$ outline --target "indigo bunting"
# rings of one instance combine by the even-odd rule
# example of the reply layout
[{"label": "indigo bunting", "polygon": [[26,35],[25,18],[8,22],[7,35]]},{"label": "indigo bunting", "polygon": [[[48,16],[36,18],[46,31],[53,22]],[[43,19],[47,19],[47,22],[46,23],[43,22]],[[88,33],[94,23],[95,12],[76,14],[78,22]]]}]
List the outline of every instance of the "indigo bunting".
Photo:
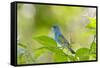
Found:
[{"label": "indigo bunting", "polygon": [[62,34],[60,30],[58,25],[54,25],[53,27],[54,37],[55,41],[59,44],[60,44],[62,48],[68,48],[68,49],[72,54],[76,54],[75,53],[70,46],[70,44],[65,38]]}]

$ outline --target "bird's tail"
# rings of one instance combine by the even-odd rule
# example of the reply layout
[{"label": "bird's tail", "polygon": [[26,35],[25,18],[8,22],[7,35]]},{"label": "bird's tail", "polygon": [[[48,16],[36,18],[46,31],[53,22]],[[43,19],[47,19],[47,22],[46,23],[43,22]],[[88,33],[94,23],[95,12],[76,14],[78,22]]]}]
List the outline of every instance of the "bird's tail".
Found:
[{"label": "bird's tail", "polygon": [[75,54],[75,51],[70,48],[67,48],[72,52],[70,53]]}]

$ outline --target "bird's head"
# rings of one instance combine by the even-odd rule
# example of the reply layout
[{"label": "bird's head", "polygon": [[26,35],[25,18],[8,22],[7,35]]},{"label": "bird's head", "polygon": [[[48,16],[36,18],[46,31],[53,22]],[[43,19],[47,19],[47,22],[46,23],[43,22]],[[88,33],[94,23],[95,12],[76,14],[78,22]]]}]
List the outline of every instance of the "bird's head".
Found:
[{"label": "bird's head", "polygon": [[52,26],[53,32],[60,32],[59,26],[58,25],[54,25]]}]

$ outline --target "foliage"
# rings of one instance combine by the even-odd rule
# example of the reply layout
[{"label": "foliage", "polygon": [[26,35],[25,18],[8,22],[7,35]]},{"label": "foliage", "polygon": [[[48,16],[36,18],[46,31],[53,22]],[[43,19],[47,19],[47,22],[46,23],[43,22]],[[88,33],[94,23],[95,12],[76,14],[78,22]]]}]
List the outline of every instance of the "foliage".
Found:
[{"label": "foliage", "polygon": [[90,21],[89,24],[88,23],[86,27],[91,30],[88,31],[93,34],[96,34],[96,18],[92,18],[88,17],[89,21]]},{"label": "foliage", "polygon": [[[43,47],[42,48],[40,48],[37,51],[39,51],[38,56],[40,56],[40,54],[43,54],[43,51],[41,51],[42,49],[47,49],[47,50],[50,50],[52,53],[54,53],[54,57],[53,58],[55,60],[55,62],[66,62],[66,61],[69,62],[69,61],[87,61],[91,59],[92,60],[91,57],[93,57],[93,56],[96,58],[94,55],[97,53],[95,51],[96,51],[96,44],[95,43],[91,44],[91,46],[89,50],[88,48],[81,48],[77,50],[75,55],[73,56],[73,54],[69,55],[63,52],[63,50],[60,49],[56,46],[57,43],[51,38],[50,37],[42,36],[41,37],[37,37],[39,39],[37,40],[39,43],[43,44]],[[47,46],[47,45],[45,45],[47,43],[47,40],[49,40],[52,39],[53,42],[48,42],[48,44],[50,43],[51,45],[49,45]],[[45,40],[40,40],[42,39],[45,38]],[[41,43],[42,42],[44,41],[44,43]],[[55,42],[55,43],[54,43]],[[44,45],[45,45],[45,46]]]},{"label": "foliage", "polygon": [[[86,27],[83,26],[85,22],[85,21],[80,21],[82,16],[84,15],[82,11],[85,9],[81,7],[74,7],[56,6],[51,6],[51,7],[48,5],[38,5],[18,4],[17,22],[18,34],[19,38],[17,48],[17,60],[18,64],[29,64],[46,63],[63,62],[68,62],[81,61],[85,61],[96,60],[96,44],[95,39],[97,38],[89,39],[92,38],[94,36],[96,36],[96,18],[87,17],[87,18],[89,21],[89,23],[86,22],[87,23]],[[52,38],[54,37],[51,32],[52,25],[54,25],[55,24],[60,25],[62,33],[69,42],[70,40],[70,45],[72,48],[76,53],[74,54],[70,53],[68,49],[67,48],[63,49],[58,47],[60,45]],[[71,35],[69,34],[72,33]]]},{"label": "foliage", "polygon": [[[44,46],[47,47],[57,47],[57,43],[51,38],[46,36],[42,36],[38,37],[34,37],[34,39],[35,39]],[[48,43],[49,40],[50,43]]]},{"label": "foliage", "polygon": [[77,50],[76,55],[78,58],[79,56],[79,61],[84,61],[85,59],[85,61],[89,59],[89,49],[87,48],[81,48]]},{"label": "foliage", "polygon": [[88,18],[90,22],[87,26],[87,28],[89,28],[92,29],[90,28],[96,29],[96,18]]}]

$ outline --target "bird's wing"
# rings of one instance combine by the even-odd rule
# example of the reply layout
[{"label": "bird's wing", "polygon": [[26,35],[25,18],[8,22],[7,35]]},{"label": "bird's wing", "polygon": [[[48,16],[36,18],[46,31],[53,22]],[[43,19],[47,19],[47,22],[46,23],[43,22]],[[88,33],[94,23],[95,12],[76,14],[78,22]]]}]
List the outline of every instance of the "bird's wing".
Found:
[{"label": "bird's wing", "polygon": [[63,35],[59,35],[58,37],[58,41],[62,44],[64,44],[65,43],[65,39],[64,39]]},{"label": "bird's wing", "polygon": [[65,38],[63,35],[59,35],[58,40],[60,44],[62,44],[63,47],[67,47],[71,52],[71,53],[75,54],[75,53],[71,48],[70,44],[69,43]]},{"label": "bird's wing", "polygon": [[68,45],[70,45],[68,41],[67,41],[63,35],[59,35],[58,40],[60,44],[61,44],[65,47],[68,46],[66,47],[71,47]]}]

